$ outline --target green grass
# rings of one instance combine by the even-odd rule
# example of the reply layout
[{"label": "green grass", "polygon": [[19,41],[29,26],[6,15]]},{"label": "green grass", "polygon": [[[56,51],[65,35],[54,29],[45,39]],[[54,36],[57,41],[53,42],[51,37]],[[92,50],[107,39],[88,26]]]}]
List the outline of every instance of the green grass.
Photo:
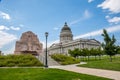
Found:
[{"label": "green grass", "polygon": [[112,58],[114,59],[113,60],[111,63],[108,57],[103,57],[103,59],[101,60],[95,60],[91,59],[90,61],[87,61],[87,64],[78,65],[78,66],[83,67],[93,68],[102,69],[111,70],[120,71],[120,56],[116,56]]},{"label": "green grass", "polygon": [[82,74],[75,73],[67,71],[56,69],[51,69],[35,68],[0,68],[0,80],[112,80],[110,79],[104,78],[93,76]]}]

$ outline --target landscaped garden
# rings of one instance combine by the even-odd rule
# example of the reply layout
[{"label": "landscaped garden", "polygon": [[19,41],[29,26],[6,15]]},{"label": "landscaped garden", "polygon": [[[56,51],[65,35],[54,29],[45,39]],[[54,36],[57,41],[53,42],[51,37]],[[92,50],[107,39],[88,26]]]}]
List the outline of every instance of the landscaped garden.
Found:
[{"label": "landscaped garden", "polygon": [[43,66],[43,65],[35,56],[24,54],[26,55],[21,55],[23,54],[19,55],[8,55],[0,56],[0,67],[25,67],[38,66]]},{"label": "landscaped garden", "polygon": [[100,77],[92,76],[89,75],[76,73],[62,70],[56,69],[50,69],[46,68],[48,69],[40,68],[0,68],[0,80],[112,80],[110,79]]}]

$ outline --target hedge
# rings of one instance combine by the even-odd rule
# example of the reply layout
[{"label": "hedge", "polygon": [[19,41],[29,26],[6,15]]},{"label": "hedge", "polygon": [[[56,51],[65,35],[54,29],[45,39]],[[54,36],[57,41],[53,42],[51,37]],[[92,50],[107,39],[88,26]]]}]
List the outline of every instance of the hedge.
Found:
[{"label": "hedge", "polygon": [[36,66],[43,66],[43,65],[35,56],[26,54],[25,55],[21,54],[22,55],[10,55],[0,56],[0,67],[23,67]]}]

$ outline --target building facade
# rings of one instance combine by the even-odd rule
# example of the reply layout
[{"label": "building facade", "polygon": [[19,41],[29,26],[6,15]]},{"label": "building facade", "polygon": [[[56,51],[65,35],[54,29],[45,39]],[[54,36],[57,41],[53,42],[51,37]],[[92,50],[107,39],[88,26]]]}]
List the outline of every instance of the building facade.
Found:
[{"label": "building facade", "polygon": [[76,48],[82,49],[87,48],[89,49],[94,48],[99,48],[101,45],[102,44],[98,41],[94,39],[84,39],[80,38],[80,39],[73,40],[73,36],[72,32],[70,28],[67,24],[66,22],[61,30],[60,35],[60,42],[58,43],[52,44],[49,48],[48,50],[49,54],[49,55],[57,53],[60,54],[66,54],[67,56],[69,48],[70,50],[74,50]]},{"label": "building facade", "polygon": [[14,53],[17,54],[25,54],[30,53],[28,54],[36,55],[36,56],[40,54],[41,53],[42,53],[43,46],[41,42],[40,44],[38,37],[37,39],[37,35],[35,35],[32,31],[28,31],[24,33],[22,33],[22,35],[19,41],[16,41],[15,49]]}]

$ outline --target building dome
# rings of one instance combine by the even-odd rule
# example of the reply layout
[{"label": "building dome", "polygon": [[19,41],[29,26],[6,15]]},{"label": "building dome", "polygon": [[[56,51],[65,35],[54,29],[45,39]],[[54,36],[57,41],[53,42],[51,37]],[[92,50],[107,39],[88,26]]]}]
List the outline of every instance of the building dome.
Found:
[{"label": "building dome", "polygon": [[65,24],[63,28],[62,27],[62,31],[66,31],[66,30],[71,32],[71,30],[68,26],[66,22],[65,23]]},{"label": "building dome", "polygon": [[67,42],[73,40],[73,37],[72,32],[70,28],[70,26],[69,28],[66,22],[65,23],[62,29],[61,28],[60,37],[60,42]]}]

